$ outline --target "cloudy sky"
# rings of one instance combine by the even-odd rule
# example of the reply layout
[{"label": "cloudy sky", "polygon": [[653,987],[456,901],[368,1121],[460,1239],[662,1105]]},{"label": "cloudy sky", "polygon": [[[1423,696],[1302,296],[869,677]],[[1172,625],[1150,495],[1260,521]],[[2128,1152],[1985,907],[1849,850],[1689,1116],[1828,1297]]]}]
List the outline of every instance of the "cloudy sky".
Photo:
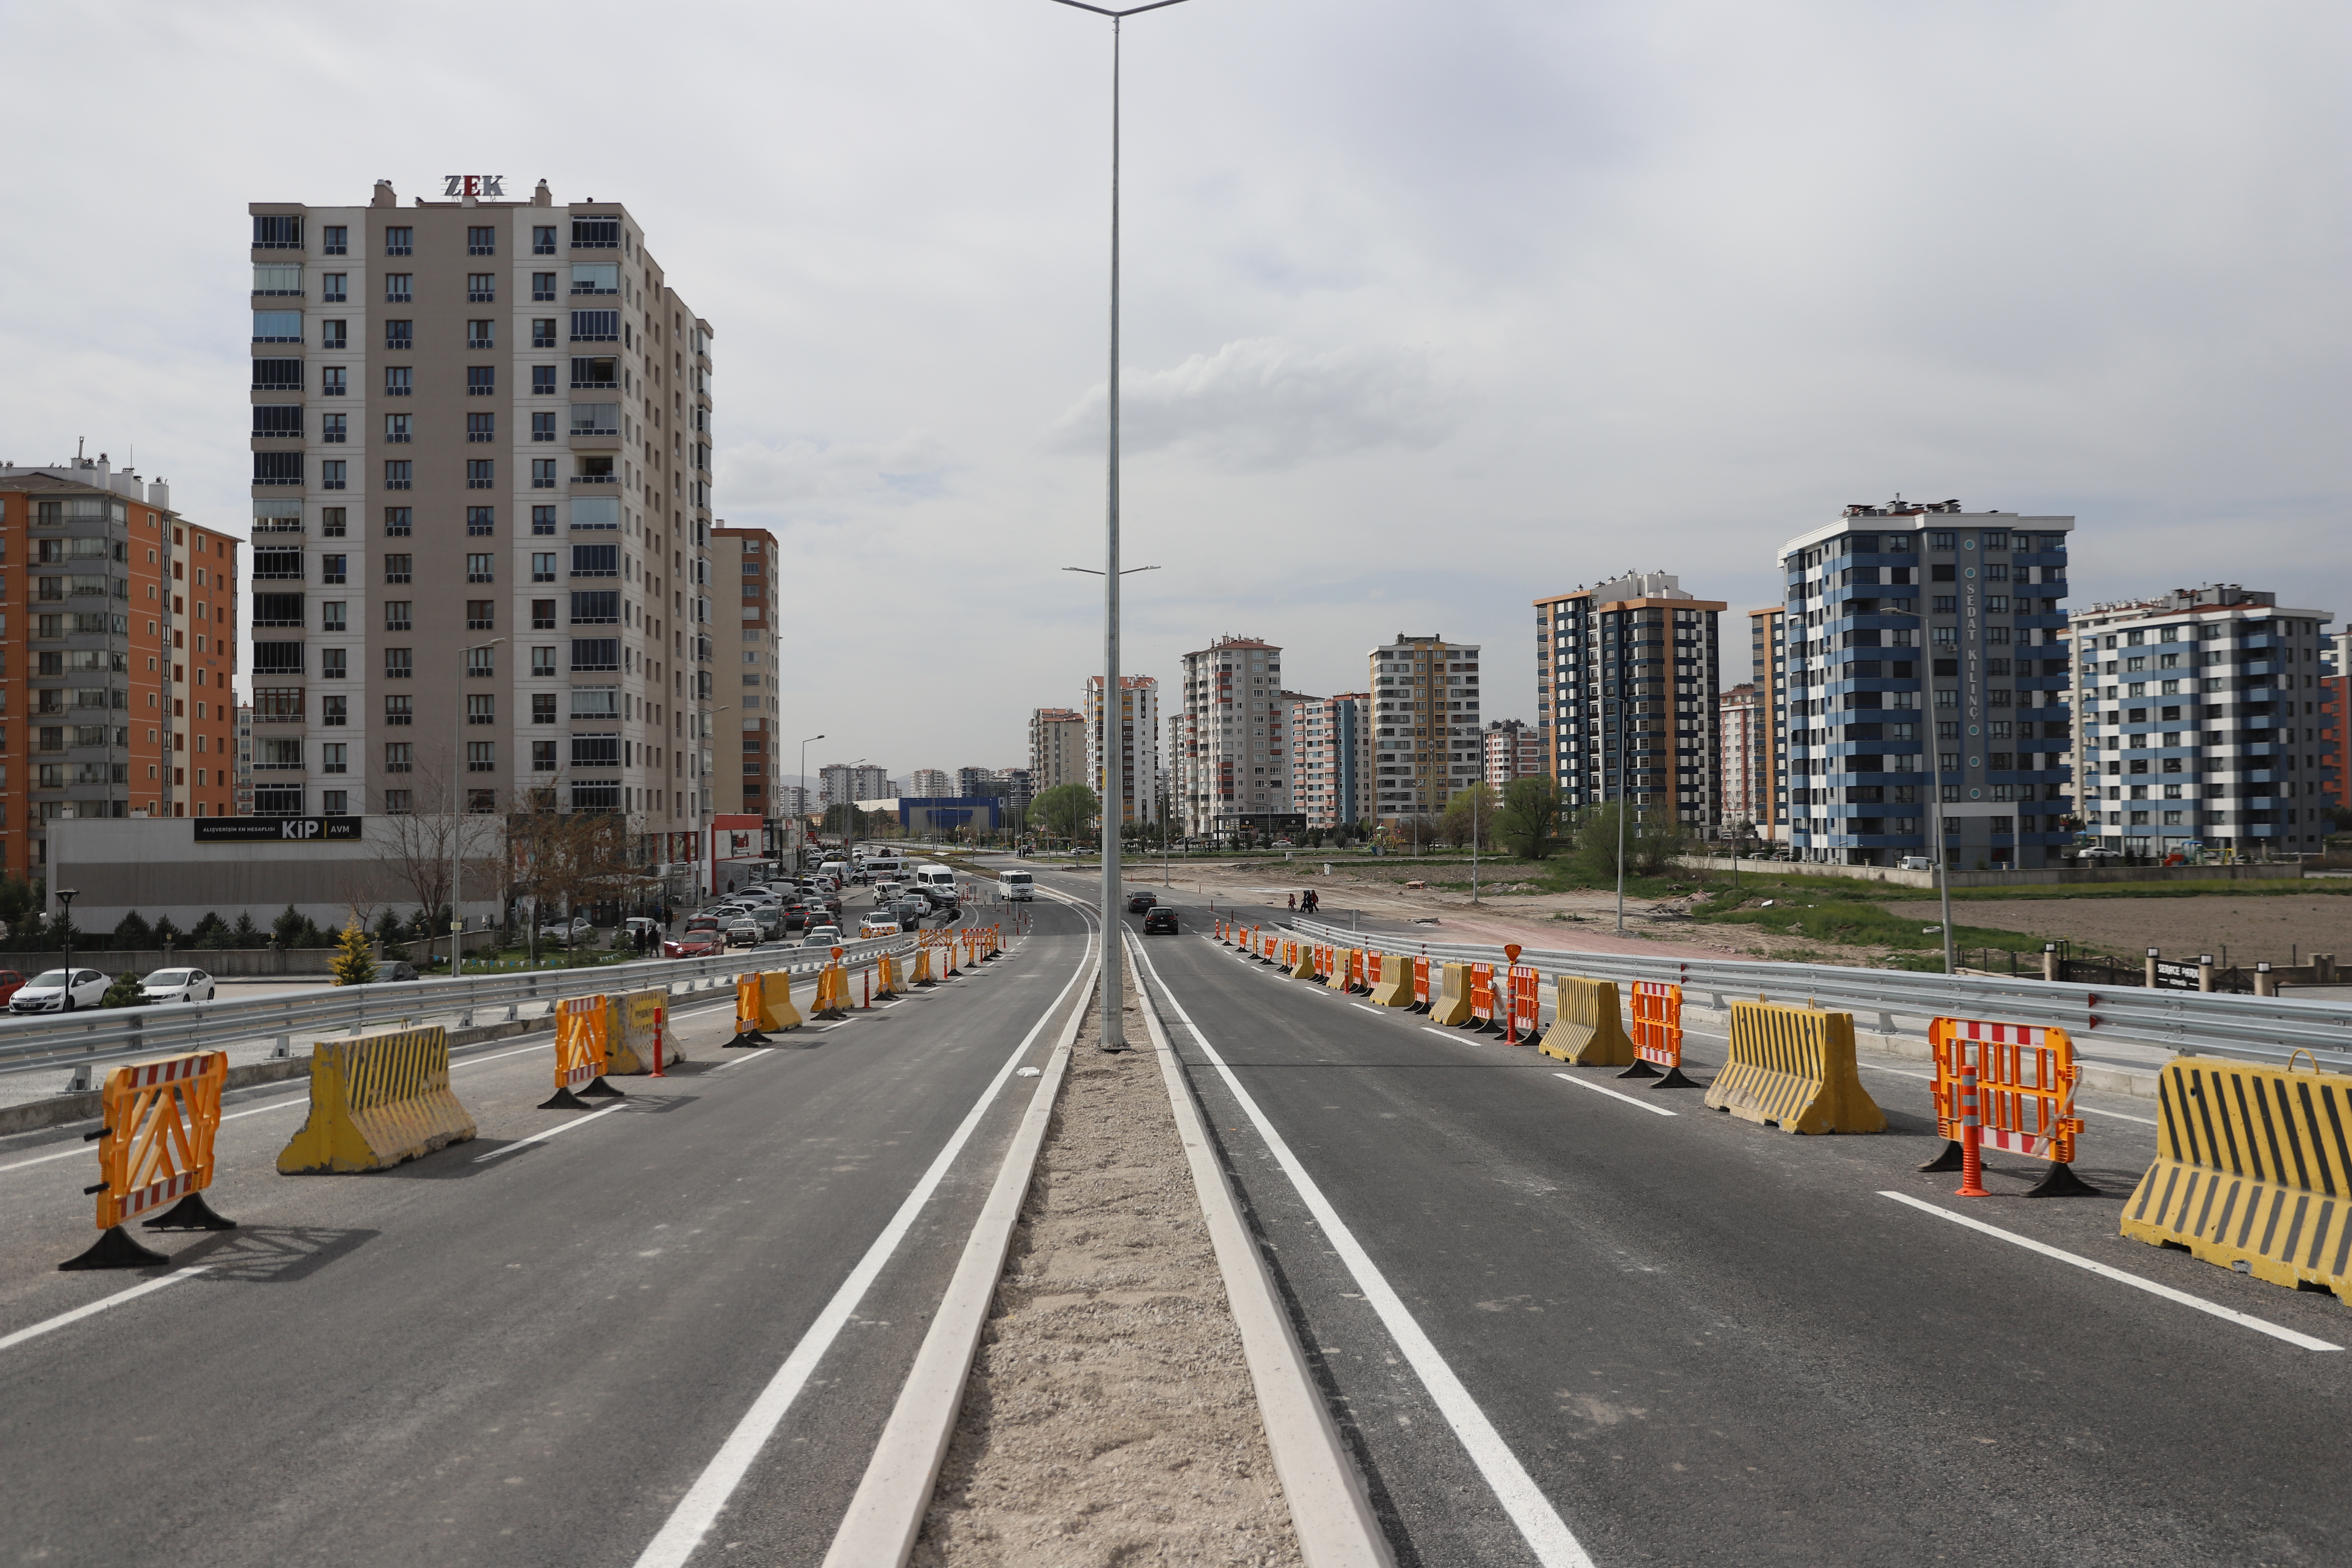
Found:
[{"label": "cloudy sky", "polygon": [[[1361,687],[1366,649],[1402,630],[1487,644],[1489,716],[1533,717],[1531,597],[1633,568],[1665,570],[1739,612],[1771,596],[1774,546],[1851,502],[1904,495],[2077,518],[2078,601],[2225,579],[2352,612],[2346,537],[2352,12],[2338,4],[1582,5],[1553,0],[1194,0],[1129,24],[1126,97],[1128,562],[1128,668],[1172,679],[1178,655],[1230,631],[1286,644],[1292,683],[1319,692]],[[892,769],[1021,762],[1029,709],[1074,702],[1100,659],[1098,583],[1059,569],[1101,563],[1109,24],[1045,0],[787,0],[690,6],[6,5],[14,71],[0,112],[10,232],[0,250],[0,458],[50,461],[80,438],[171,479],[184,510],[233,527],[246,515],[247,201],[362,202],[379,175],[408,199],[459,171],[629,203],[674,284],[717,328],[719,511],[785,539],[790,728]]]}]

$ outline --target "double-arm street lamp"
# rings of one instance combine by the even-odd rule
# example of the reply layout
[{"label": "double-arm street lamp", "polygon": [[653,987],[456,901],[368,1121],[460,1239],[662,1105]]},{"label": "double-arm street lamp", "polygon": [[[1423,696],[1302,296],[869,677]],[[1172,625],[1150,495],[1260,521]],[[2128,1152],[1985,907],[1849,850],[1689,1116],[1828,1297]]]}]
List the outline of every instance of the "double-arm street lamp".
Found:
[{"label": "double-arm street lamp", "polygon": [[1104,949],[1098,1048],[1105,1051],[1125,1050],[1121,1005],[1120,895],[1121,763],[1111,728],[1121,689],[1119,677],[1120,502],[1119,43],[1124,17],[1180,4],[1183,0],[1160,0],[1119,9],[1087,4],[1083,0],[1055,0],[1059,3],[1112,19],[1114,34],[1111,115],[1109,309],[1108,408],[1108,419],[1105,589],[1103,750],[1105,791],[1101,816],[1100,914]]}]

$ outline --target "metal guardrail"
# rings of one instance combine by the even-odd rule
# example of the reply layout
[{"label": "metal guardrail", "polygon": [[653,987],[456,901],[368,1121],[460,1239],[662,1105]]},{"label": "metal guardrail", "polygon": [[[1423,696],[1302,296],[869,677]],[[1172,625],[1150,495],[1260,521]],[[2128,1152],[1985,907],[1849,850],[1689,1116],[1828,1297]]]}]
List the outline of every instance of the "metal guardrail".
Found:
[{"label": "metal guardrail", "polygon": [[[1680,984],[1693,1002],[1721,1010],[1730,999],[1799,1000],[1882,1017],[1881,1032],[1896,1033],[1895,1017],[1925,1019],[1939,1016],[1978,1016],[2064,1027],[2081,1047],[2107,1037],[2178,1050],[2283,1064],[2296,1049],[2311,1052],[2324,1067],[2352,1072],[2352,1003],[2259,997],[1827,965],[1525,949],[1517,960],[1551,976],[1570,973],[1619,981],[1645,980]],[[1417,942],[1409,935],[1350,930],[1309,921],[1269,921],[1322,942],[1454,962],[1501,963],[1500,945]]]},{"label": "metal guardrail", "polygon": [[[297,1036],[363,1033],[367,1027],[454,1013],[467,1028],[484,1012],[518,1021],[529,1009],[550,1015],[560,999],[659,985],[691,994],[752,969],[809,974],[824,965],[824,957],[770,962],[804,950],[789,949],[772,954],[743,952],[700,959],[653,959],[584,968],[328,988],[321,993],[135,1008],[89,1010],[37,1018],[0,1032],[0,1075],[94,1065],[114,1058],[215,1049],[274,1037],[279,1055],[289,1054]],[[845,964],[861,968],[883,952],[912,952],[917,940],[906,934],[843,943]]]}]

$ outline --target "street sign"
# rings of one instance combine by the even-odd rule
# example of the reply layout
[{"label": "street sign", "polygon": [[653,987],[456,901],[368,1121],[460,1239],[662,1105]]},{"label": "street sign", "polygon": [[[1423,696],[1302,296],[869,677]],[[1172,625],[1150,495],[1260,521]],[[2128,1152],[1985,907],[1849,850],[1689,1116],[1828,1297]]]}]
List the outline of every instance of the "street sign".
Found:
[{"label": "street sign", "polygon": [[321,840],[357,841],[362,837],[361,816],[334,816],[241,817],[194,818],[194,843],[305,842]]}]

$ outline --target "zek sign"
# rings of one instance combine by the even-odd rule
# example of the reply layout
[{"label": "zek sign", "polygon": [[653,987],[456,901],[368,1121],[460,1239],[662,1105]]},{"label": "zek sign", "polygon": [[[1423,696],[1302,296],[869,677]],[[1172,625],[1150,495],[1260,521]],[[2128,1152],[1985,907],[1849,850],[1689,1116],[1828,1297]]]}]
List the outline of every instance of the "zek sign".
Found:
[{"label": "zek sign", "polygon": [[445,177],[445,195],[452,197],[503,197],[503,175],[449,175]]}]

